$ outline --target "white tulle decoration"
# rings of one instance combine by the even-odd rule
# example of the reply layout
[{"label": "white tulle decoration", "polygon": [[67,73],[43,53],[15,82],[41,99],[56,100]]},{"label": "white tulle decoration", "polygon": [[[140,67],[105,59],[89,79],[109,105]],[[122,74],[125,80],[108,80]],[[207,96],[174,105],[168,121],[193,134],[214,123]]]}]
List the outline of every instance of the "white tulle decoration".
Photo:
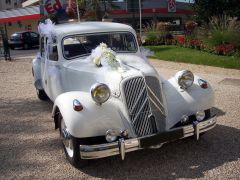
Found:
[{"label": "white tulle decoration", "polygon": [[141,47],[140,49],[142,56],[146,59],[148,58],[146,57],[153,56],[154,56],[154,52],[147,48]]},{"label": "white tulle decoration", "polygon": [[116,51],[115,53],[112,49],[108,48],[106,44],[104,43],[102,43],[98,46],[93,50],[92,49],[91,57],[93,61],[93,63],[97,65],[99,67],[106,65],[111,65],[109,66],[114,67],[116,68],[120,67],[120,63],[118,59],[116,57]]},{"label": "white tulle decoration", "polygon": [[38,28],[39,34],[43,35],[47,37],[49,42],[53,42],[53,38],[54,39],[56,35],[55,30],[55,25],[50,19],[46,19],[45,22],[46,23],[40,23],[38,26]]}]

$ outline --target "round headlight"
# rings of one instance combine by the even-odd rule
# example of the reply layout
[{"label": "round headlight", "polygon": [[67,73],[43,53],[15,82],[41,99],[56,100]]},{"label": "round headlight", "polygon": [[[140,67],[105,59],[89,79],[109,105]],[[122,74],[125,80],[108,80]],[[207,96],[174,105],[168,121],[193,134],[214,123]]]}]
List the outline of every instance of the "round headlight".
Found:
[{"label": "round headlight", "polygon": [[182,89],[186,89],[190,87],[190,85],[191,87],[194,81],[194,76],[192,72],[188,70],[184,70],[182,71],[178,71],[180,72],[176,73],[175,77],[179,85]]},{"label": "round headlight", "polygon": [[93,85],[91,88],[91,95],[93,99],[97,104],[101,104],[105,102],[109,99],[110,95],[110,91],[109,87],[105,84],[101,83],[100,83]]}]

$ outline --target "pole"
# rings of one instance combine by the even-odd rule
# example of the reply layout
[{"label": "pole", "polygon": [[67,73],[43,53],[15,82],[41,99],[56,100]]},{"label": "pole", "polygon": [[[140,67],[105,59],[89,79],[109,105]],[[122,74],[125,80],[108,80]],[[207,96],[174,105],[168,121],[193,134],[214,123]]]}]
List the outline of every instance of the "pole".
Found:
[{"label": "pole", "polygon": [[77,13],[78,21],[79,23],[80,21],[80,16],[79,9],[78,0],[76,0]]},{"label": "pole", "polygon": [[141,0],[139,0],[139,9],[140,23],[140,39],[142,42],[142,15],[141,4]]}]

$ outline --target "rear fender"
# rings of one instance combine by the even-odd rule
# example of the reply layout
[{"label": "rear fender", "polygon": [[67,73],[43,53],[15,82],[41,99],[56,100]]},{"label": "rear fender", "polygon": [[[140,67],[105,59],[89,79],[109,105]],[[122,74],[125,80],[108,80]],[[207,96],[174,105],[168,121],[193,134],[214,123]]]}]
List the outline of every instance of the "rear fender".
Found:
[{"label": "rear fender", "polygon": [[38,89],[43,89],[42,83],[41,72],[41,62],[40,53],[38,53],[36,57],[33,59],[32,64],[32,71],[34,79],[34,86]]}]

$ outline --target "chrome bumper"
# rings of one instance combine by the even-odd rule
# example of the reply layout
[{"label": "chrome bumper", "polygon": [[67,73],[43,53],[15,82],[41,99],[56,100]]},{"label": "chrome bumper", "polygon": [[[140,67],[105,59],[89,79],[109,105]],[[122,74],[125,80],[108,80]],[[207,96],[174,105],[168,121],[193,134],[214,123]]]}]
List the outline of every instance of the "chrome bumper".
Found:
[{"label": "chrome bumper", "polygon": [[197,140],[199,139],[199,134],[207,131],[215,127],[216,123],[216,116],[214,116],[209,119],[202,122],[195,122],[191,125],[184,126],[179,128],[172,129],[169,131],[161,133],[143,137],[131,139],[123,139],[123,138],[116,142],[96,145],[80,145],[80,155],[82,159],[94,159],[106,157],[120,154],[123,161],[125,157],[125,153],[138,150],[165,143],[175,140],[188,137],[194,135]]}]

